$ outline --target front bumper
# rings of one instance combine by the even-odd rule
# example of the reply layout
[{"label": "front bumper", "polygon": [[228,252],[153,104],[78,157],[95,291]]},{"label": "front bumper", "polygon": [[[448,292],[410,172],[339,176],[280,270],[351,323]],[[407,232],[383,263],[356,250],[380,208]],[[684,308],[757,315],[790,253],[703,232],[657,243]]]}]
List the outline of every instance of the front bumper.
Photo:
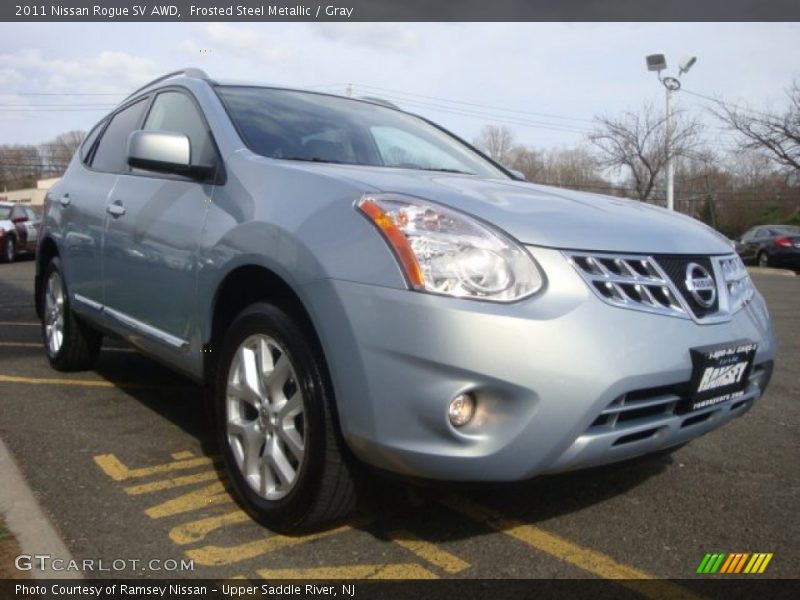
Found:
[{"label": "front bumper", "polygon": [[[749,409],[766,388],[774,355],[774,339],[765,305],[759,295],[725,323],[699,325],[693,321],[611,307],[595,296],[558,250],[530,249],[548,276],[547,288],[534,297],[515,304],[492,304],[333,280],[317,281],[304,286],[303,292],[319,334],[331,372],[343,435],[356,456],[371,465],[408,476],[454,481],[507,481],[618,461],[682,443],[719,426]],[[699,411],[687,412],[681,394],[692,373],[689,349],[746,338],[758,343],[755,366],[744,397]],[[466,426],[457,430],[449,422],[446,411],[451,398],[468,390],[478,398],[477,416]],[[608,418],[622,402],[626,416]]]}]

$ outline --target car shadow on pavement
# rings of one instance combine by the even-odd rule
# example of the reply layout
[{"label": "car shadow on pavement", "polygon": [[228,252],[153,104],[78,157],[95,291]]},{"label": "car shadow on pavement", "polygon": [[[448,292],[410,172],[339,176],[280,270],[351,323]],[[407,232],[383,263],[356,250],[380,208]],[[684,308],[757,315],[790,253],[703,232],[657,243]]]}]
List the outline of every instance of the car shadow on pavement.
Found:
[{"label": "car shadow on pavement", "polygon": [[[351,525],[381,539],[386,532],[415,523],[424,523],[426,538],[433,542],[480,534],[480,528],[465,526],[462,516],[450,506],[462,500],[492,510],[501,521],[532,524],[586,508],[623,494],[667,469],[673,461],[671,455],[656,455],[619,464],[564,474],[544,476],[520,483],[464,484],[427,484],[399,480],[363,469],[364,503],[351,520]],[[103,352],[95,370],[97,374],[114,384],[139,403],[172,423],[197,440],[204,454],[217,460],[219,453],[201,386],[136,353],[130,352]],[[227,479],[217,462],[216,467],[223,482]]]}]

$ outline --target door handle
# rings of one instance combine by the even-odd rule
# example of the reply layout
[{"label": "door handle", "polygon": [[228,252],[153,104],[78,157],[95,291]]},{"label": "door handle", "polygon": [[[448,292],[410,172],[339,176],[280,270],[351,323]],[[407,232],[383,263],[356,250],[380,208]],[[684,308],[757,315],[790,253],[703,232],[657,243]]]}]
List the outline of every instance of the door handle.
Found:
[{"label": "door handle", "polygon": [[68,193],[64,193],[61,197],[58,198],[58,202],[64,207],[68,206],[71,202],[71,200]]},{"label": "door handle", "polygon": [[117,200],[107,206],[107,212],[116,218],[122,216],[127,212],[121,201]]}]

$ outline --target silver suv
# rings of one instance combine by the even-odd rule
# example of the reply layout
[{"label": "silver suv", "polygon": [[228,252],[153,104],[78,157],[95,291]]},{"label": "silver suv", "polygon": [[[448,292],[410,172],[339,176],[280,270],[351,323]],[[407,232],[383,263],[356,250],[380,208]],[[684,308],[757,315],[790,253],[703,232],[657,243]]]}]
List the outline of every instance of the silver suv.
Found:
[{"label": "silver suv", "polygon": [[144,353],[205,384],[213,404],[218,441],[239,501],[253,516],[274,530],[291,531],[327,523],[353,509],[359,464],[415,478],[457,481],[507,481],[608,463],[676,447],[745,413],[764,392],[773,366],[774,340],[767,308],[728,240],[693,219],[639,202],[526,183],[436,124],[380,102],[259,85],[213,81],[196,69],[169,74],[136,91],[91,131],[59,184],[49,193],[37,260],[36,299],[48,360],[59,371],[91,368],[105,333],[121,336]]}]

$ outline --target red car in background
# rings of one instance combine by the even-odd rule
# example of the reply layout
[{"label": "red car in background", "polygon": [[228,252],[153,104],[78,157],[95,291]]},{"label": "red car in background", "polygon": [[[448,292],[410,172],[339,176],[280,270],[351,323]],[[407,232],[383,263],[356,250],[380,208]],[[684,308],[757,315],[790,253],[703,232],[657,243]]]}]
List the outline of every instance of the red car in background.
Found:
[{"label": "red car in background", "polygon": [[5,262],[13,262],[20,253],[35,253],[38,238],[41,225],[41,217],[32,207],[6,202],[0,202],[0,261]]}]

